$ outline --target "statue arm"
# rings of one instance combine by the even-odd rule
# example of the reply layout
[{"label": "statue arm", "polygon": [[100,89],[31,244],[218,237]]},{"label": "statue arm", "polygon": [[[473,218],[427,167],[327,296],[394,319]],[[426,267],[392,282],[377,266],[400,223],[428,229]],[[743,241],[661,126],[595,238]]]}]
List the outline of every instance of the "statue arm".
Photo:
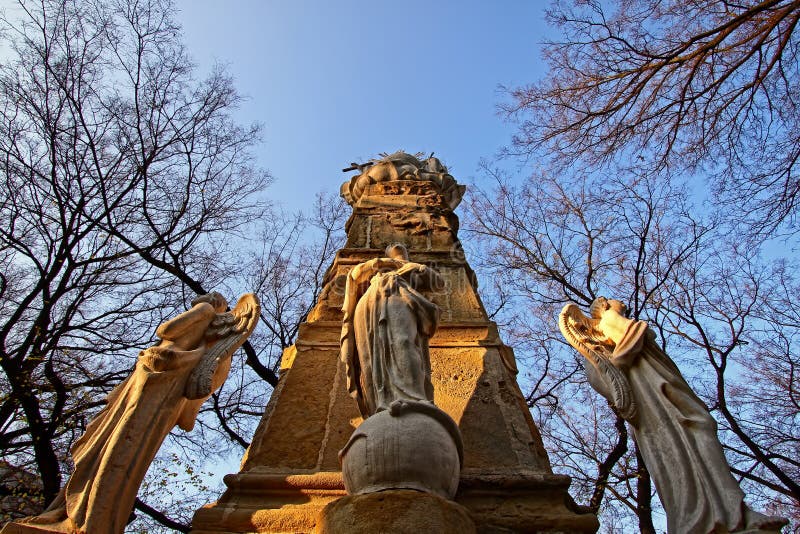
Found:
[{"label": "statue arm", "polygon": [[364,271],[368,272],[369,279],[378,272],[385,271],[393,271],[401,268],[406,262],[391,258],[381,257],[383,258],[376,258],[363,264],[364,268]]},{"label": "statue arm", "polygon": [[444,285],[444,278],[434,269],[423,264],[413,263],[410,262],[406,264],[401,272],[403,274],[410,274],[416,279],[412,285],[418,290],[433,290],[442,288]]},{"label": "statue arm", "polygon": [[379,269],[379,257],[357,265],[350,270],[347,277],[347,284],[355,284],[356,286],[368,281]]},{"label": "statue arm", "polygon": [[641,351],[647,336],[648,329],[648,325],[645,321],[637,320],[630,320],[621,339],[617,341],[610,359],[613,364],[620,367],[628,367],[633,364]]},{"label": "statue arm", "polygon": [[216,313],[212,305],[205,302],[201,302],[190,309],[174,318],[167,321],[160,325],[156,331],[156,335],[160,338],[166,340],[177,340],[191,330],[199,328],[205,330],[216,315]]},{"label": "statue arm", "polygon": [[344,314],[343,320],[345,324],[352,320],[352,316],[354,312],[357,302],[360,297],[359,291],[360,279],[363,278],[365,269],[370,262],[357,265],[350,270],[346,278],[345,291],[345,295],[342,306],[342,310]]}]

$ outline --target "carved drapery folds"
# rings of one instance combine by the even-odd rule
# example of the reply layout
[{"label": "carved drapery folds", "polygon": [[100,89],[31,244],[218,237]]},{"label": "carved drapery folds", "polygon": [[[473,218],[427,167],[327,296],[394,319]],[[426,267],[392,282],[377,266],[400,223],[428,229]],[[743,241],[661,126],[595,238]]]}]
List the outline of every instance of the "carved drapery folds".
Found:
[{"label": "carved drapery folds", "polygon": [[440,309],[420,292],[444,285],[441,277],[431,268],[408,260],[408,253],[404,246],[397,244],[388,253],[393,257],[377,258],[358,265],[348,273],[343,310],[344,314],[341,342],[341,357],[347,368],[348,390],[357,401],[362,417],[366,418],[379,411],[388,409],[391,403],[398,400],[433,402],[433,388],[430,378],[430,360],[428,342],[438,326]]},{"label": "carved drapery folds", "polygon": [[435,270],[425,265],[410,261],[406,247],[398,242],[387,247],[386,257],[373,259],[354,266],[347,278],[341,341],[341,359],[345,363],[349,393],[355,398],[364,421],[340,452],[345,486],[349,494],[362,494],[393,489],[414,489],[452,499],[456,493],[463,456],[462,440],[456,423],[433,403],[429,341],[438,326],[440,309],[421,292],[444,288],[443,279]]},{"label": "carved drapery folds", "polygon": [[640,451],[653,480],[667,516],[668,532],[676,534],[695,532],[778,532],[786,522],[783,518],[768,517],[753,511],[744,504],[744,495],[731,473],[717,435],[717,426],[704,403],[693,392],[674,363],[656,342],[655,334],[644,321],[628,319],[626,307],[622,302],[598,297],[590,308],[591,317],[585,316],[575,304],[567,304],[560,313],[559,326],[566,339],[585,359],[585,367],[589,384],[606,398],[621,416],[631,424]]},{"label": "carved drapery folds", "polygon": [[214,291],[195,300],[191,309],[160,325],[156,334],[162,341],[140,352],[134,372],[108,395],[106,407],[92,420],[71,450],[74,470],[64,488],[43,514],[8,524],[2,529],[3,534],[54,532],[67,533],[122,533],[128,521],[141,481],[166,436],[176,425],[187,431],[192,429],[201,405],[227,379],[234,351],[245,342],[258,322],[260,310],[258,299],[252,294],[245,294],[231,312],[225,312],[227,301]]}]

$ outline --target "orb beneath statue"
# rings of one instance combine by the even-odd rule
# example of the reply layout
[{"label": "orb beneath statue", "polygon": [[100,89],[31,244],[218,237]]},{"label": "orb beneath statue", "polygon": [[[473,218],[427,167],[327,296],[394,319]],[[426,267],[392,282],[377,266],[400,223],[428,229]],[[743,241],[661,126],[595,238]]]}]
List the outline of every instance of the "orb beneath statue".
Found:
[{"label": "orb beneath statue", "polygon": [[447,499],[452,499],[457,491],[462,460],[462,449],[460,433],[456,424],[448,415],[431,403],[395,401],[389,410],[379,412],[366,419],[356,430],[340,453],[345,488],[350,496],[392,489],[411,489],[435,494]]}]

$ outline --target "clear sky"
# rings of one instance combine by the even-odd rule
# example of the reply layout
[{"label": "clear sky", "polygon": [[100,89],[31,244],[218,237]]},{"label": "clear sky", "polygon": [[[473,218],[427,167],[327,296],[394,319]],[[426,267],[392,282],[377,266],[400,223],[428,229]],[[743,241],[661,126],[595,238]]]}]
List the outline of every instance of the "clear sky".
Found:
[{"label": "clear sky", "polygon": [[397,150],[435,152],[462,183],[474,178],[479,159],[493,156],[510,138],[514,128],[497,115],[496,107],[503,97],[497,87],[533,81],[545,72],[538,48],[547,30],[543,18],[544,0],[491,2],[471,0],[429,1],[348,0],[334,1],[288,0],[243,1],[179,0],[177,19],[182,25],[188,50],[202,72],[216,61],[226,64],[240,92],[248,97],[237,118],[264,124],[264,141],[258,150],[260,161],[277,178],[269,194],[293,210],[306,206],[318,190],[336,191],[346,176],[340,171],[352,161],[362,162],[382,152]]}]

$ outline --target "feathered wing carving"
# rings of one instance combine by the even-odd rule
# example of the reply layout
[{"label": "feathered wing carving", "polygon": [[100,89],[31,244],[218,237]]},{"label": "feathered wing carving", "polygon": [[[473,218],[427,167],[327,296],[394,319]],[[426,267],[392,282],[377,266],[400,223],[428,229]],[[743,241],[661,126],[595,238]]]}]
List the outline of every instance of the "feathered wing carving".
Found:
[{"label": "feathered wing carving", "polygon": [[189,399],[200,399],[209,396],[217,386],[213,382],[214,376],[221,363],[232,357],[233,353],[244,343],[254,330],[258,322],[260,314],[260,303],[255,294],[247,293],[240,298],[233,310],[216,316],[207,329],[205,335],[206,340],[213,343],[208,349],[190,375],[185,388],[184,396]]},{"label": "feathered wing carving", "polygon": [[566,304],[559,315],[559,328],[566,339],[578,352],[582,354],[595,370],[597,375],[604,383],[608,399],[623,418],[629,421],[635,420],[637,413],[637,408],[629,382],[623,371],[613,364],[610,359],[610,355],[613,351],[613,346],[609,347],[606,337],[597,327],[598,320],[585,316],[576,304]]}]

